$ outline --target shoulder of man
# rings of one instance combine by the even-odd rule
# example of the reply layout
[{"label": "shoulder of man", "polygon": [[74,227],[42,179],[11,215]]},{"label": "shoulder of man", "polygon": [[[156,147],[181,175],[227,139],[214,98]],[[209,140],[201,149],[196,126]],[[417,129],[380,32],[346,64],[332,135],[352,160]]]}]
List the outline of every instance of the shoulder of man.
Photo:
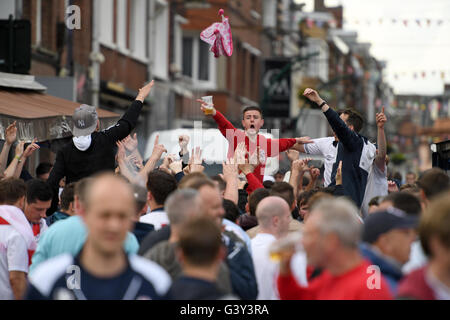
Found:
[{"label": "shoulder of man", "polygon": [[133,254],[129,256],[130,267],[134,270],[133,271],[139,274],[154,287],[159,296],[164,296],[170,288],[172,282],[170,277],[168,273],[160,266],[154,262],[144,258]]},{"label": "shoulder of man", "polygon": [[50,295],[58,281],[66,276],[68,267],[72,265],[74,260],[72,256],[68,254],[63,254],[43,262],[30,274],[29,279],[30,284],[44,297],[50,297]]}]

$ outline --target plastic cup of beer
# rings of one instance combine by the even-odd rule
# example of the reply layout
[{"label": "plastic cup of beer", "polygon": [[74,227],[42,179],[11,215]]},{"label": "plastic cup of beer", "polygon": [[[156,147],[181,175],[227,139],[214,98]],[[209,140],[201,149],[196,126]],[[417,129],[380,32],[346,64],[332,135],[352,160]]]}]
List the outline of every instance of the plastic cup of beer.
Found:
[{"label": "plastic cup of beer", "polygon": [[303,250],[301,242],[302,236],[301,232],[293,232],[284,237],[273,242],[269,248],[269,255],[271,260],[275,262],[280,262],[283,256],[292,255],[296,252]]},{"label": "plastic cup of beer", "polygon": [[209,115],[213,114],[214,110],[213,103],[213,96],[205,96],[201,98],[207,105],[205,108],[204,113],[205,115]]}]

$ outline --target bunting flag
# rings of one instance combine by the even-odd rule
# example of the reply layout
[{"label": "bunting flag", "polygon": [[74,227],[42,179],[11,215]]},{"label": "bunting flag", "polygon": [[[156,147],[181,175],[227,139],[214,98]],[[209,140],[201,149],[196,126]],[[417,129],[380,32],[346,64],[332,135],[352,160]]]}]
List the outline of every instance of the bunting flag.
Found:
[{"label": "bunting flag", "polygon": [[420,28],[421,26],[421,21],[418,19],[416,19],[416,23],[417,23]]},{"label": "bunting flag", "polygon": [[314,20],[309,18],[307,18],[306,21],[307,27],[310,28],[314,27]]},{"label": "bunting flag", "polygon": [[406,28],[408,25],[408,20],[403,20],[403,23]]}]

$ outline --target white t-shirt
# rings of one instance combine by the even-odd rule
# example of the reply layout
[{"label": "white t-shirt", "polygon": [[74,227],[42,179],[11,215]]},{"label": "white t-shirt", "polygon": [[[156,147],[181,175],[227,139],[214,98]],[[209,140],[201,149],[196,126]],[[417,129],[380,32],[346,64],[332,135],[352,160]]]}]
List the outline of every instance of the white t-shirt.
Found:
[{"label": "white t-shirt", "polygon": [[276,239],[273,235],[265,233],[258,233],[251,241],[252,258],[258,287],[258,293],[257,300],[279,300],[279,296],[277,288],[276,280],[278,272],[278,265],[270,259],[269,252],[269,247]]},{"label": "white t-shirt", "polygon": [[363,201],[361,206],[362,216],[365,217],[368,215],[368,204],[372,198],[379,196],[384,196],[388,195],[387,169],[386,165],[383,173],[377,166],[374,161],[369,170],[369,175],[368,173],[366,188]]},{"label": "white t-shirt", "polygon": [[336,161],[337,151],[337,146],[334,146],[333,143],[336,139],[333,137],[326,137],[324,138],[312,139],[313,143],[305,144],[304,148],[307,154],[316,155],[320,155],[324,156],[324,186],[327,187],[331,182],[331,177],[333,166]]},{"label": "white t-shirt", "polygon": [[13,300],[14,298],[9,279],[9,271],[20,271],[28,273],[28,252],[26,242],[22,235],[10,225],[0,225],[0,300]]},{"label": "white t-shirt", "polygon": [[154,226],[155,230],[160,230],[163,226],[171,224],[170,223],[168,217],[165,211],[159,210],[158,211],[154,211],[146,214],[140,217],[140,222],[145,223],[151,224]]}]

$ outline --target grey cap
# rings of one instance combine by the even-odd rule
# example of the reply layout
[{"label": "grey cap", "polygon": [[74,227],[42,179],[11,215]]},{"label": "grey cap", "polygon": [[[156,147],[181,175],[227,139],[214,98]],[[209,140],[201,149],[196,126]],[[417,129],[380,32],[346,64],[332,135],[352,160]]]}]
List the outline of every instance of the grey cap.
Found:
[{"label": "grey cap", "polygon": [[72,132],[73,136],[77,137],[89,135],[96,130],[98,117],[95,107],[83,104],[79,108],[75,109],[74,113],[72,117],[74,124]]}]

